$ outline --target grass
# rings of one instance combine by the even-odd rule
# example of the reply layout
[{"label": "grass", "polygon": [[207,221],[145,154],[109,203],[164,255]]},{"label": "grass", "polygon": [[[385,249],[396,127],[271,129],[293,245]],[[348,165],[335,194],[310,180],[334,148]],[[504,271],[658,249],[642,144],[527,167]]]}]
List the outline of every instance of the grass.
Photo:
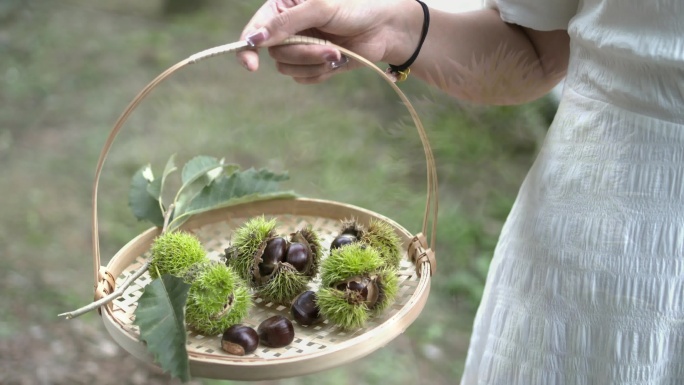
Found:
[{"label": "grass", "polygon": [[[0,321],[0,342],[26,335],[26,325],[52,330],[59,325],[56,314],[86,304],[92,292],[89,219],[92,172],[109,127],[137,91],[166,67],[200,49],[234,40],[258,2],[230,5],[212,2],[205,11],[169,19],[158,17],[158,3],[86,1],[19,2],[6,23],[0,23],[0,33],[11,38],[0,41],[0,185],[4,204],[0,225],[0,245],[5,267],[0,270],[0,306],[9,315]],[[242,165],[290,171],[292,179],[286,186],[304,195],[352,203],[388,215],[414,232],[419,231],[425,197],[425,167],[421,147],[404,109],[376,75],[363,70],[339,76],[325,84],[304,87],[279,75],[268,60],[258,74],[245,73],[229,55],[189,67],[155,90],[133,115],[118,138],[106,164],[100,189],[100,233],[103,257],[111,255],[147,225],[135,221],[125,201],[131,175],[146,162],[160,170],[173,152],[178,154],[177,165],[198,154],[218,156]],[[435,151],[440,181],[440,214],[436,247],[438,266],[426,310],[405,333],[379,351],[359,361],[319,374],[261,384],[452,384],[461,372],[471,325],[496,240],[520,184],[535,155],[555,107],[548,98],[525,106],[493,108],[464,105],[411,79],[402,85],[419,111]],[[96,317],[87,315],[84,319],[106,335]],[[206,379],[205,384],[234,384]]]}]

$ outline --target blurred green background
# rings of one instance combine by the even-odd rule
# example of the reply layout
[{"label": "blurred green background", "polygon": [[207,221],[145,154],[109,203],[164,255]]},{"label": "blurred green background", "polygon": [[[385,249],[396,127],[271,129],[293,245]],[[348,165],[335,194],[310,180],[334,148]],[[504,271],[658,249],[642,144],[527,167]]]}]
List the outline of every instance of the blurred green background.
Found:
[{"label": "blurred green background", "polygon": [[[177,384],[155,368],[133,358],[112,342],[95,312],[71,321],[59,320],[56,315],[88,303],[92,299],[90,213],[91,185],[97,157],[110,127],[132,97],[160,72],[196,51],[237,40],[241,29],[262,1],[184,1],[178,9],[161,0],[149,1],[60,0],[48,1],[0,0],[0,195],[4,200],[0,223],[0,250],[3,264],[0,273],[0,384]],[[113,147],[100,188],[100,237],[106,262],[115,251],[148,226],[135,220],[127,206],[127,191],[132,173],[147,162],[161,170],[170,154],[178,154],[177,165],[196,155],[213,155],[244,166],[287,170],[292,178],[285,186],[303,195],[359,205],[395,219],[412,232],[419,231],[425,199],[425,165],[420,143],[407,113],[389,87],[368,69],[342,74],[322,85],[302,86],[277,73],[266,55],[260,72],[247,74],[230,54],[189,67],[156,90],[133,115]],[[552,97],[517,107],[483,107],[463,104],[412,79],[401,85],[418,110],[435,151],[440,185],[440,209],[436,251],[438,266],[427,307],[417,321],[387,346],[354,363],[314,375],[257,384],[454,384],[462,371],[473,319],[497,236],[557,107]],[[194,384],[238,384],[228,381],[194,379]]]}]

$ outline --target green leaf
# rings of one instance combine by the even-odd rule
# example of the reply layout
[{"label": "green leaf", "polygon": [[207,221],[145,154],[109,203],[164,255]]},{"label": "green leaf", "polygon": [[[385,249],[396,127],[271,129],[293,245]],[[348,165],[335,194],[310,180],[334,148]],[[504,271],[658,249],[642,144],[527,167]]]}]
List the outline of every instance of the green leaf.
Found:
[{"label": "green leaf", "polygon": [[256,170],[252,168],[241,172],[235,172],[230,175],[221,176],[212,183],[204,187],[200,192],[183,210],[176,211],[177,215],[168,228],[173,229],[179,226],[192,215],[223,207],[260,200],[282,198],[292,198],[297,195],[292,191],[279,191],[281,181],[289,179],[288,174],[277,174],[266,169]]},{"label": "green leaf", "polygon": [[132,178],[131,185],[129,192],[129,205],[133,213],[138,220],[146,220],[152,222],[155,226],[162,227],[164,222],[164,218],[158,198],[156,198],[150,193],[150,189],[155,189],[156,187],[150,187],[156,182],[150,165],[148,164],[136,172]]},{"label": "green leaf", "polygon": [[215,158],[200,156],[193,159],[186,164],[183,171],[183,184],[176,195],[175,204],[174,216],[178,216],[183,214],[190,203],[202,190],[202,189],[224,173],[224,169],[229,175],[239,170],[239,166],[232,164],[225,164],[221,161],[216,160]]},{"label": "green leaf", "polygon": [[[223,159],[207,156],[197,156],[186,163],[181,173],[182,184],[175,197],[173,214],[170,219],[167,231],[177,228],[193,215],[219,208],[260,200],[297,197],[293,191],[279,191],[281,181],[290,179],[287,173],[278,174],[266,169],[257,170],[251,169],[240,171],[239,166],[232,164],[225,164]],[[147,220],[159,227],[163,227],[165,206],[162,200],[162,195],[167,176],[176,170],[174,154],[168,161],[161,179],[155,179],[150,166],[145,166],[134,175],[129,196],[129,203],[135,216],[140,220]]]},{"label": "green leaf", "polygon": [[147,191],[149,195],[153,198],[158,201],[161,199],[162,181],[161,179],[156,179],[152,181],[147,185]]},{"label": "green leaf", "polygon": [[[184,165],[181,176],[182,182],[184,185],[192,182],[197,179],[207,174],[208,170],[212,170],[221,166],[222,162],[217,159],[218,158],[207,156],[196,156],[190,160]],[[205,185],[210,183],[214,178],[207,176]]]},{"label": "green leaf", "polygon": [[173,231],[179,227],[192,216],[195,215],[212,210],[222,208],[233,206],[240,204],[254,202],[263,200],[282,199],[292,199],[298,197],[298,194],[291,190],[283,191],[262,194],[262,193],[249,194],[238,198],[232,198],[222,203],[213,206],[209,206],[191,211],[187,211],[175,218],[173,222],[168,225],[168,231]]},{"label": "green leaf", "polygon": [[262,169],[257,171],[253,168],[241,172],[237,172],[227,176],[217,179],[211,184],[205,187],[197,197],[191,203],[188,207],[188,211],[193,211],[208,208],[214,208],[231,199],[258,193],[268,193],[278,191],[280,181],[289,179],[288,174],[276,174],[268,170]]},{"label": "green leaf", "polygon": [[162,195],[167,177],[172,173],[178,169],[175,165],[175,154],[173,154],[168,160],[163,173],[160,184],[159,189],[157,193],[157,197],[160,203],[160,207],[163,211]]},{"label": "green leaf", "polygon": [[170,275],[163,275],[160,279],[156,279],[146,286],[143,293],[138,301],[138,305],[134,313],[135,317],[133,323],[140,328],[140,339],[146,342],[148,351],[152,353],[156,361],[165,372],[186,382],[190,380],[190,373],[188,356],[186,348],[186,332],[184,320],[184,310],[190,286],[181,279]]}]

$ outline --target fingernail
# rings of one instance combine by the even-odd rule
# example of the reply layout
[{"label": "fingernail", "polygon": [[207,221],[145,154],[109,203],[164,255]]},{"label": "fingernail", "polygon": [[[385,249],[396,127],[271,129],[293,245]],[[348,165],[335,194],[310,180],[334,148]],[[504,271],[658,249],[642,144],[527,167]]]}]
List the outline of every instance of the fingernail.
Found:
[{"label": "fingernail", "polygon": [[348,57],[344,55],[342,55],[340,59],[335,61],[330,62],[329,64],[332,70],[337,69],[347,64],[349,61]]},{"label": "fingernail", "polygon": [[262,43],[266,40],[268,39],[268,31],[264,28],[262,27],[257,30],[246,37],[245,39],[250,46],[254,47]]},{"label": "fingernail", "polygon": [[338,51],[333,51],[335,52],[329,52],[324,54],[323,59],[327,62],[335,62],[340,60],[341,58],[341,56]]}]

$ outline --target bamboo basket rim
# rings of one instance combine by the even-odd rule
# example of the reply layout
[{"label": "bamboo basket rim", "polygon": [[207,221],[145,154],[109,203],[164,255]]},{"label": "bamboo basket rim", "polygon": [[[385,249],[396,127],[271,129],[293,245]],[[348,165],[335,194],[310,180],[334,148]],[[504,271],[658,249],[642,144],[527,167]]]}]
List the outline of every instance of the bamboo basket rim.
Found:
[{"label": "bamboo basket rim", "polygon": [[[324,40],[302,36],[292,36],[280,44],[309,44],[328,45],[334,47],[350,58],[356,60],[380,75],[399,97],[411,115],[422,143],[426,161],[427,179],[426,202],[421,231],[414,236],[399,224],[384,216],[359,207],[337,202],[302,198],[288,199],[288,201],[306,205],[326,205],[330,207],[343,207],[351,212],[364,213],[390,222],[396,231],[403,236],[406,250],[405,259],[409,261],[417,276],[416,287],[400,310],[371,330],[327,349],[322,353],[311,353],[294,358],[270,359],[227,359],[210,353],[206,354],[189,352],[192,376],[238,380],[254,380],[289,377],[311,373],[336,366],[364,356],[381,347],[403,332],[418,316],[427,301],[431,277],[435,270],[434,248],[438,206],[436,167],[429,141],[416,110],[391,77],[373,63],[353,52]],[[92,198],[92,249],[96,300],[100,300],[108,294],[113,292],[120,274],[125,270],[117,267],[123,254],[143,240],[147,240],[156,231],[153,227],[133,239],[115,254],[106,267],[100,265],[97,199],[99,182],[104,163],[115,138],[132,112],[153,89],[172,74],[184,67],[215,56],[251,48],[247,42],[240,41],[201,51],[174,65],[162,73],[138,93],[119,117],[106,140],[97,163]],[[150,356],[140,349],[143,343],[115,317],[114,307],[111,303],[100,308],[103,321],[113,339],[132,354],[144,360],[150,360]],[[267,205],[275,200],[253,202],[210,211],[192,218],[183,226],[189,228],[217,212],[227,212],[251,205]],[[234,369],[248,367],[259,367],[263,373],[242,374]],[[282,375],[274,376],[273,367],[286,368]],[[321,362],[321,358],[332,356],[336,358],[331,362]],[[317,364],[310,368],[301,365],[308,362]],[[362,342],[373,342],[359,348]],[[351,348],[358,348],[354,354]]]},{"label": "bamboo basket rim", "polygon": [[[322,371],[356,360],[383,346],[402,333],[420,314],[428,298],[430,287],[430,274],[423,274],[419,277],[413,276],[410,280],[415,287],[398,310],[369,330],[356,333],[338,343],[328,344],[325,349],[308,351],[281,357],[257,357],[253,356],[237,357],[224,354],[204,353],[196,351],[188,351],[192,376],[238,380],[266,380],[304,375]],[[253,202],[216,210],[198,215],[182,226],[186,230],[221,221],[223,216],[238,210],[236,217],[247,217],[253,212],[266,212],[278,216],[278,207],[293,206],[304,215],[313,215],[318,212],[328,214],[331,207],[361,216],[386,220],[401,233],[404,241],[411,240],[412,234],[395,221],[376,213],[353,205],[321,199],[293,198]],[[116,342],[133,355],[147,361],[152,360],[143,343],[137,340],[137,335],[131,331],[127,315],[117,310],[115,306],[107,306],[102,313],[105,326]],[[120,249],[106,267],[117,276],[139,252],[134,249],[143,249],[159,232],[159,228],[150,228]],[[426,273],[430,268],[429,261],[423,261],[421,267]],[[295,324],[297,334],[309,330]]]}]

